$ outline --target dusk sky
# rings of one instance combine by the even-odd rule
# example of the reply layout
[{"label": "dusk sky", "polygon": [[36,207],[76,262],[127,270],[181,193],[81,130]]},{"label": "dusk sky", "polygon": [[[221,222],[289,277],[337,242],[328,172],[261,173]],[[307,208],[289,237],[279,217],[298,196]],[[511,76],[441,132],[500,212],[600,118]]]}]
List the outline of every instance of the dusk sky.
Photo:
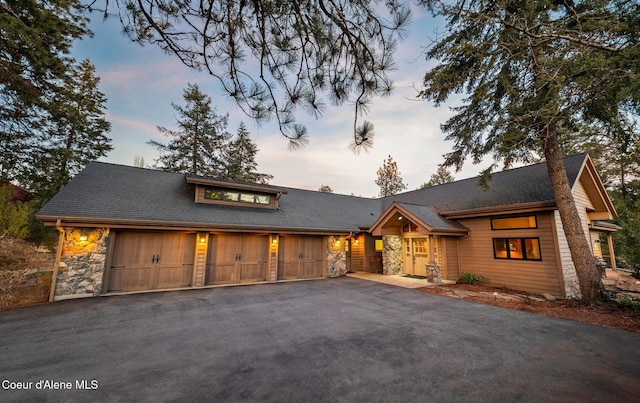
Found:
[{"label": "dusk sky", "polygon": [[[452,115],[448,106],[434,107],[431,103],[415,98],[427,68],[435,64],[425,61],[424,49],[435,36],[435,29],[442,28],[429,16],[418,13],[414,13],[408,38],[400,43],[396,56],[397,71],[392,74],[396,88],[392,97],[375,99],[367,119],[375,124],[375,144],[369,152],[356,155],[347,148],[352,136],[352,106],[329,107],[317,121],[300,110],[296,116],[299,122],[307,125],[310,142],[304,149],[293,151],[287,149],[288,141],[279,132],[275,123],[267,123],[259,127],[249,118],[225,95],[216,81],[205,73],[191,70],[180,63],[176,57],[166,54],[156,47],[135,45],[124,35],[119,21],[115,18],[103,22],[100,14],[92,15],[91,29],[95,35],[74,45],[73,56],[79,60],[87,58],[95,65],[100,79],[100,89],[108,98],[106,116],[113,126],[109,134],[115,149],[102,161],[133,166],[134,156],[142,156],[149,166],[158,156],[156,150],[145,143],[152,138],[165,143],[169,140],[158,132],[156,126],[176,129],[176,114],[170,103],[184,105],[183,92],[188,83],[196,84],[211,97],[218,114],[229,113],[229,132],[233,134],[242,120],[260,149],[257,157],[258,171],[274,175],[270,184],[316,190],[323,184],[331,186],[335,193],[360,195],[366,197],[377,196],[379,189],[375,182],[376,172],[389,154],[393,157],[409,190],[415,189],[428,180],[443,160],[442,155],[451,150],[451,142],[445,141],[439,125]],[[457,179],[476,176],[483,167],[467,163],[462,172],[454,174]]]}]

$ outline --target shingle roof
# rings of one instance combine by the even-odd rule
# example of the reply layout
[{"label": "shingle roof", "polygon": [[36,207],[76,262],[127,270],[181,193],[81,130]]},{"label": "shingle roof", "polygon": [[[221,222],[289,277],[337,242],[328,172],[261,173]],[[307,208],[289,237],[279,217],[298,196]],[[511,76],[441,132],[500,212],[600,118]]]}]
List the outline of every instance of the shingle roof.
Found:
[{"label": "shingle roof", "polygon": [[[450,227],[450,222],[438,215],[463,210],[537,202],[553,202],[554,196],[544,163],[493,173],[489,191],[482,190],[477,184],[478,177],[467,179],[379,199],[371,199],[283,187],[274,188],[288,191],[279,198],[279,210],[194,203],[194,185],[187,183],[185,174],[180,174],[93,161],[39,211],[37,217],[44,220],[78,220],[99,222],[134,221],[150,225],[166,223],[205,226],[216,228],[265,228],[274,230],[348,232],[370,227],[387,207],[396,201],[434,227]],[[576,181],[586,155],[582,154],[564,159],[571,186]]]},{"label": "shingle roof", "polygon": [[398,205],[405,209],[410,213],[427,224],[433,229],[458,229],[462,228],[460,225],[453,221],[442,217],[430,206],[426,206],[404,203],[398,203]]},{"label": "shingle roof", "polygon": [[225,226],[294,229],[299,231],[329,229],[337,231],[358,231],[358,227],[371,225],[380,213],[380,201],[356,197],[283,187],[289,192],[281,196],[277,210],[195,203],[193,185],[187,184],[184,174],[180,174],[97,162],[92,162],[39,211],[38,217],[90,218],[96,221],[131,220],[143,222],[198,224],[210,224],[212,228]]},{"label": "shingle roof", "polygon": [[[394,201],[405,203],[431,206],[443,214],[483,208],[541,202],[554,202],[555,198],[545,163],[536,164],[503,171],[492,174],[488,190],[484,190],[477,184],[479,177],[471,178],[387,197],[383,199],[383,208],[387,208]],[[564,162],[571,187],[575,183],[587,154],[580,154],[564,158]]]}]

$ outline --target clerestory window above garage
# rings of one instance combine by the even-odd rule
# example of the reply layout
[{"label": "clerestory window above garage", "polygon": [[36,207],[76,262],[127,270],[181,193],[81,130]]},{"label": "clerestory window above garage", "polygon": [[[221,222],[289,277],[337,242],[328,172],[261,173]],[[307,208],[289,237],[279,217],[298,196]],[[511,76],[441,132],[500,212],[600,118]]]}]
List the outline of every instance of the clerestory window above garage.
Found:
[{"label": "clerestory window above garage", "polygon": [[286,190],[266,185],[216,180],[192,175],[186,175],[187,182],[195,185],[195,202],[198,203],[232,205],[257,208],[278,209],[278,200],[282,194],[288,193]]}]

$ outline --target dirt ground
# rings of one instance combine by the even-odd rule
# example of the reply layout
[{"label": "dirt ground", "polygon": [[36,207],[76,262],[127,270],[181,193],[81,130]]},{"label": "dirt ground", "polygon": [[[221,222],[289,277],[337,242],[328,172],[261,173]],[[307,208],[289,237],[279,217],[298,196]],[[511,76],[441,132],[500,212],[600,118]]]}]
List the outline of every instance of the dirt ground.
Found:
[{"label": "dirt ground", "polygon": [[[640,333],[640,310],[622,307],[609,303],[604,302],[590,306],[584,306],[580,302],[571,300],[537,301],[542,297],[501,288],[495,288],[478,285],[460,284],[452,284],[433,287],[418,288],[419,291],[452,296],[456,295],[455,290],[463,290],[475,292],[484,292],[525,296],[525,300],[516,300],[479,296],[457,296],[461,298],[481,303],[529,312],[564,319],[577,321],[594,325]],[[528,295],[537,299],[526,298]]]}]

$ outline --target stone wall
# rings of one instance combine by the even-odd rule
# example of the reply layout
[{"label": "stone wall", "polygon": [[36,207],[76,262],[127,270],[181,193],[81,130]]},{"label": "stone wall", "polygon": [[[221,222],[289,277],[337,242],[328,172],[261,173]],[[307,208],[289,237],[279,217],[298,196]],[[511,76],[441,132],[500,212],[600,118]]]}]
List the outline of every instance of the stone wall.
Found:
[{"label": "stone wall", "polygon": [[97,296],[102,293],[102,283],[105,266],[107,250],[108,229],[98,228],[65,228],[61,247],[62,249],[55,289],[54,300]]},{"label": "stone wall", "polygon": [[345,247],[346,239],[345,237],[329,236],[327,242],[326,250],[327,268],[327,277],[336,277],[345,276],[347,272],[347,267]]},{"label": "stone wall", "polygon": [[403,270],[402,257],[402,238],[397,235],[387,235],[382,237],[383,243],[383,250],[382,254],[383,262],[383,274],[388,275],[399,274]]}]

